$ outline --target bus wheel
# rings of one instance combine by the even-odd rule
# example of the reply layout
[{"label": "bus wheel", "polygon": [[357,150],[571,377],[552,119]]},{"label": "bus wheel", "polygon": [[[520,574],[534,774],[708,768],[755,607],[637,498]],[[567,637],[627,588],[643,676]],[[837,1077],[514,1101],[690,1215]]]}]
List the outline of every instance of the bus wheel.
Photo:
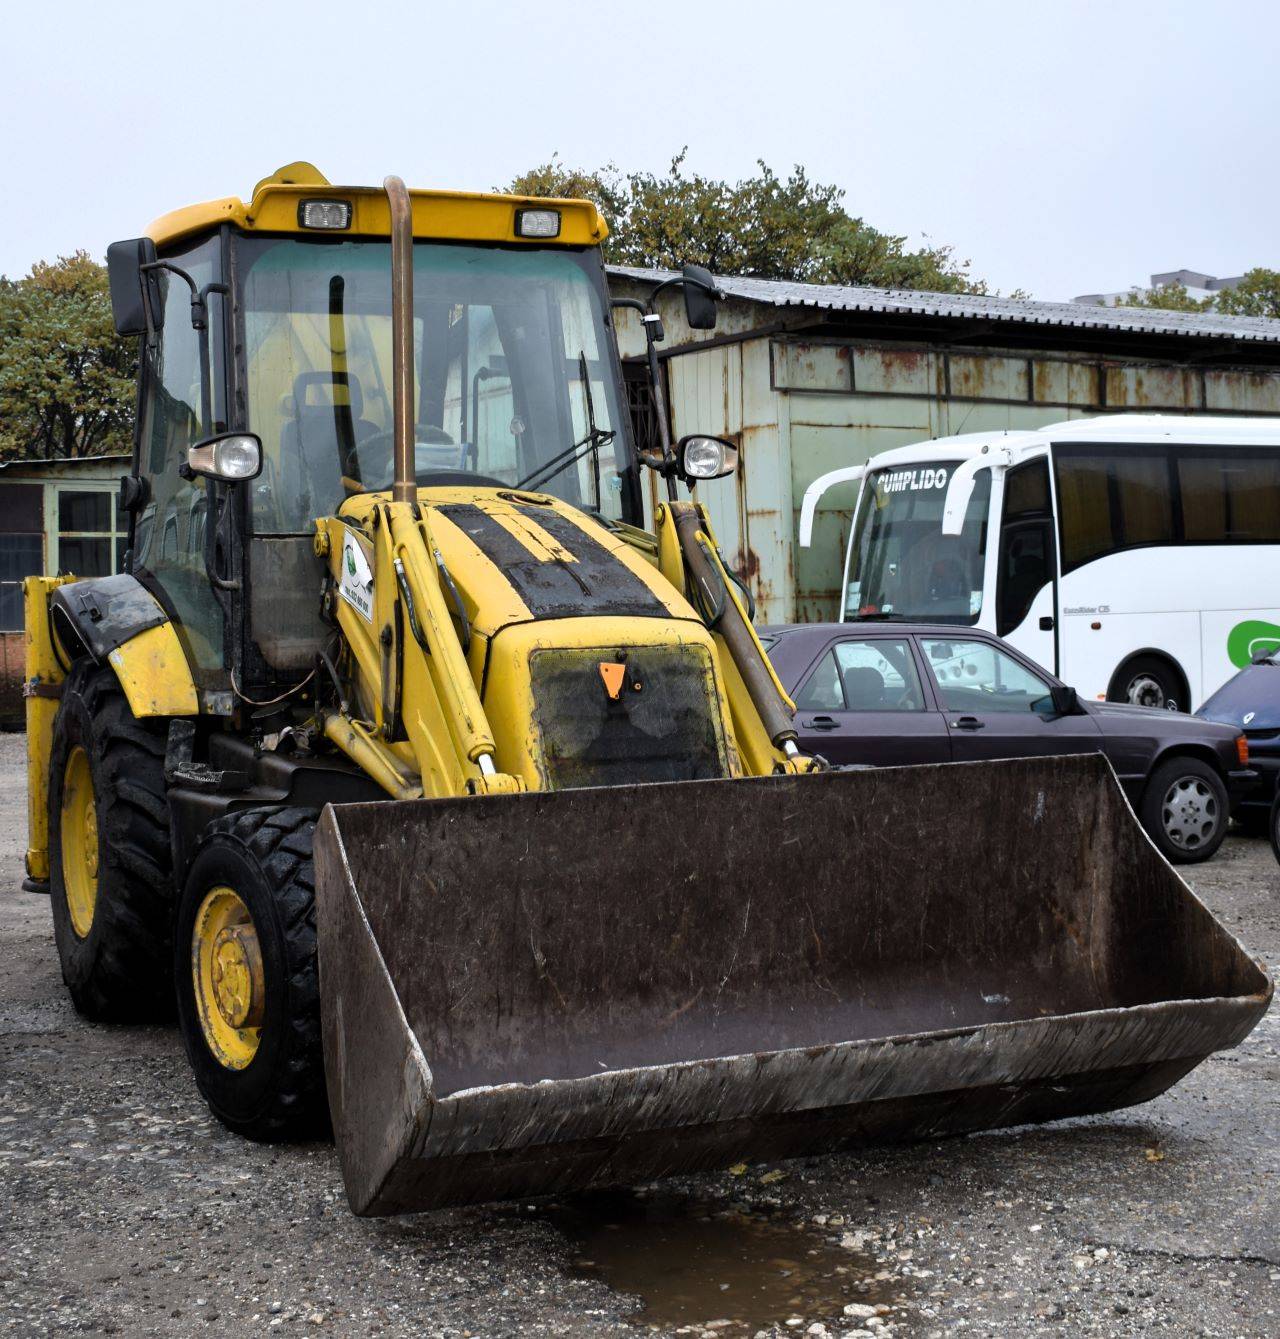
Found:
[{"label": "bus wheel", "polygon": [[1108,701],[1176,711],[1189,708],[1188,696],[1181,675],[1171,662],[1158,655],[1136,656],[1121,666],[1112,678],[1107,695]]}]

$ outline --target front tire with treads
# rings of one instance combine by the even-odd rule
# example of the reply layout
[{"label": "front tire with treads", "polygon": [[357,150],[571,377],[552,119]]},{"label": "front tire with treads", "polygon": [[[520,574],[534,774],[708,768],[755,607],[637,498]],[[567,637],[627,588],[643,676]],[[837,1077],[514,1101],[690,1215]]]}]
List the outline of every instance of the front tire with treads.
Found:
[{"label": "front tire with treads", "polygon": [[173,897],[164,760],[166,723],[135,719],[112,670],[86,659],[76,662],[65,681],[54,727],[50,760],[49,805],[50,888],[55,939],[64,979],[77,1011],[88,1018],[107,1021],[155,1021],[173,1016],[170,933]]},{"label": "front tire with treads", "polygon": [[258,1141],[303,1139],[326,1134],[329,1124],[321,1045],[312,856],[316,811],[293,807],[266,807],[236,812],[211,824],[190,865],[176,919],[174,957],[180,1027],[198,1087],[215,1115],[232,1130]]}]

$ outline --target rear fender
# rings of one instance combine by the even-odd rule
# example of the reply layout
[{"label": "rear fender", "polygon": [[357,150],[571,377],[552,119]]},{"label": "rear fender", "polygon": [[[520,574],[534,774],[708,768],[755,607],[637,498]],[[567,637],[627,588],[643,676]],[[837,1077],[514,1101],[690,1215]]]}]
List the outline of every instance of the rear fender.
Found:
[{"label": "rear fender", "polygon": [[111,664],[135,718],[194,715],[199,711],[198,697],[186,656],[171,622],[156,598],[133,575],[125,574],[60,584],[49,599],[51,631],[57,642],[67,651],[67,660],[86,653],[100,664]]}]

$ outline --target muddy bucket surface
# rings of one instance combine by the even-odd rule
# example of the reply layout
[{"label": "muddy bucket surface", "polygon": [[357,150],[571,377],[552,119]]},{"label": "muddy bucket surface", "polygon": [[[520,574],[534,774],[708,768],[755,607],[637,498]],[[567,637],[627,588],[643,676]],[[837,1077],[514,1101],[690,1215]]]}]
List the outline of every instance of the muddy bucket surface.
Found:
[{"label": "muddy bucket surface", "polygon": [[881,1140],[921,1138],[1111,1109],[1153,1098],[1212,1052],[1238,1043],[1266,1010],[1272,982],[1192,894],[1142,833],[1105,760],[1098,755],[326,808],[316,835],[317,912],[326,1076],[345,1184],[356,1213],[380,1214],[618,1183]]}]

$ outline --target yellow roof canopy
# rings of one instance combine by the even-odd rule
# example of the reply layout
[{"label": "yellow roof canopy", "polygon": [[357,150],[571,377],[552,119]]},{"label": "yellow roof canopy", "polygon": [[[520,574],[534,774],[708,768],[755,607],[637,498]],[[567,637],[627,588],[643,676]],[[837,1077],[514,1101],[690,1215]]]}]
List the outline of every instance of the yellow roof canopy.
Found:
[{"label": "yellow roof canopy", "polygon": [[[327,230],[313,235],[380,237],[390,236],[390,210],[383,188],[333,186],[314,165],[301,160],[282,167],[256,184],[248,203],[231,196],[181,208],[157,219],[146,230],[159,249],[227,222],[247,232],[314,234],[299,223],[300,204],[305,200],[324,199],[350,203],[351,223],[345,230]],[[588,201],[446,191],[410,190],[415,238],[567,246],[599,245],[607,234],[607,225],[595,205]],[[560,213],[560,232],[554,239],[520,237],[516,231],[517,211],[527,208],[555,209]]]}]

